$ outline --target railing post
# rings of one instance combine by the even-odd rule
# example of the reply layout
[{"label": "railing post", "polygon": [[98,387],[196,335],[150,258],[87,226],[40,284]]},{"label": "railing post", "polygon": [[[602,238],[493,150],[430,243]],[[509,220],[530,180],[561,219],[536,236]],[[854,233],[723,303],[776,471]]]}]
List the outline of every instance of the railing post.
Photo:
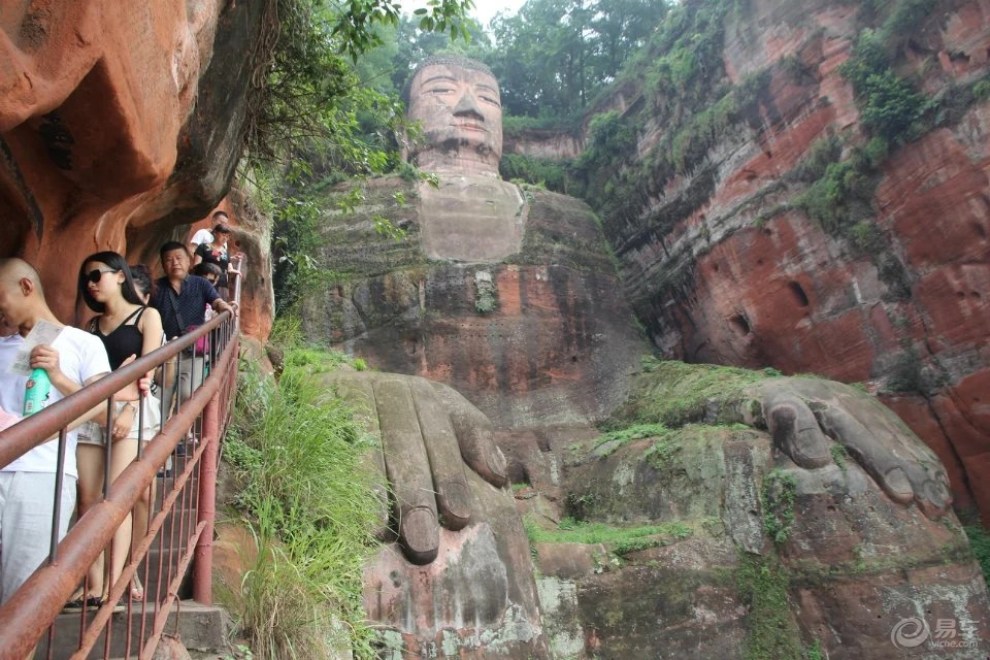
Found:
[{"label": "railing post", "polygon": [[212,605],[212,569],[214,525],[216,513],[216,487],[218,470],[220,401],[220,387],[203,410],[203,422],[201,442],[205,443],[201,459],[200,470],[198,523],[206,523],[198,539],[195,554],[193,582],[193,598],[198,602],[205,605]]}]

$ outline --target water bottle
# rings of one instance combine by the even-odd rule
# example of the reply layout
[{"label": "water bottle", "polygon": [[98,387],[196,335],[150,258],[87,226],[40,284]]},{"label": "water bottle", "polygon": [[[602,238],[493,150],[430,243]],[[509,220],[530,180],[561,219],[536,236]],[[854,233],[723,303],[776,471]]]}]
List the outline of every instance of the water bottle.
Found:
[{"label": "water bottle", "polygon": [[26,384],[23,412],[23,416],[26,417],[38,412],[43,409],[48,399],[51,389],[51,382],[46,370],[42,368],[34,368]]}]

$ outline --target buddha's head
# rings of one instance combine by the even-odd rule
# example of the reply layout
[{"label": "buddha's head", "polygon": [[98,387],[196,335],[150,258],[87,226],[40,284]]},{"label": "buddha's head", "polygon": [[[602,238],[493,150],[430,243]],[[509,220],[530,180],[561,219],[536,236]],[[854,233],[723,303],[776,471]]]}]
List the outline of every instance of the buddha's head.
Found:
[{"label": "buddha's head", "polygon": [[423,141],[410,146],[408,160],[426,170],[497,174],[502,148],[502,114],[498,84],[490,70],[480,62],[455,56],[435,56],[424,61],[413,74],[408,91],[408,115],[411,120],[419,122],[423,130]]}]

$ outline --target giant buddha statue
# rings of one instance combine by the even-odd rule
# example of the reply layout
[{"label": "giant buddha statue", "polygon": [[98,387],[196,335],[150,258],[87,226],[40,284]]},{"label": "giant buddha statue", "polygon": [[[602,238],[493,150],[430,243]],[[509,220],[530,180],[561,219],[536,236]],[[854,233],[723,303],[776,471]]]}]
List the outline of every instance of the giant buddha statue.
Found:
[{"label": "giant buddha statue", "polygon": [[[321,259],[328,272],[326,287],[303,300],[304,329],[310,338],[352,352],[380,371],[327,374],[326,382],[353,401],[383,445],[381,471],[391,486],[393,538],[366,572],[365,608],[383,626],[383,657],[572,658],[611,657],[796,657],[815,645],[836,657],[899,657],[917,637],[890,637],[901,621],[922,622],[925,610],[956,621],[970,648],[986,651],[990,610],[985,586],[951,507],[945,472],[935,456],[895,415],[862,390],[818,378],[791,378],[648,359],[649,350],[624,300],[609,252],[591,211],[582,201],[499,179],[502,128],[498,83],[483,64],[455,57],[437,57],[420,64],[409,85],[409,115],[422,126],[422,138],[405,147],[409,162],[438,176],[438,184],[395,176],[368,182],[362,208],[328,214]],[[375,232],[381,214],[406,232],[398,241]],[[602,438],[597,424],[638,429]],[[645,531],[635,542],[621,535],[632,526]],[[598,536],[568,534],[577,528],[598,530]]]}]

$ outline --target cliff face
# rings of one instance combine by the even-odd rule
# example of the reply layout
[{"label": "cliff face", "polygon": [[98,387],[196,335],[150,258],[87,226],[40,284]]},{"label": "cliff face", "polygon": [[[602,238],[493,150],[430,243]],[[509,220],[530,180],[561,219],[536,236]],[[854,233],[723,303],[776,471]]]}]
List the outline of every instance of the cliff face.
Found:
[{"label": "cliff face", "polygon": [[[949,655],[956,658],[980,658],[988,649],[988,599],[982,576],[952,515],[938,522],[895,504],[878,491],[868,475],[852,462],[811,472],[774,459],[770,436],[755,431],[692,425],[660,438],[598,444],[568,441],[550,445],[566,467],[562,475],[571,513],[584,522],[563,524],[533,544],[544,625],[554,657],[657,657],[659,650],[690,658],[812,658],[812,648],[829,658],[922,658],[930,647],[909,648],[892,640],[892,632],[922,611],[937,613],[940,619],[975,623],[958,625],[958,641]],[[773,493],[779,483],[789,483],[786,534],[766,536],[763,522],[783,512]]]},{"label": "cliff face", "polygon": [[[7,228],[0,240],[0,255],[23,257],[38,267],[54,312],[70,323],[74,319],[76,295],[74,276],[81,260],[92,252],[110,249],[125,253],[130,259],[157,266],[157,248],[163,241],[183,233],[182,226],[208,213],[226,193],[241,153],[247,94],[253,70],[253,51],[262,25],[263,2],[170,2],[136,3],[56,1],[5,6],[0,24],[0,210]],[[264,236],[243,235],[244,243],[251,244]],[[262,301],[270,297],[270,288],[260,293]]]},{"label": "cliff face", "polygon": [[[990,404],[990,352],[986,329],[990,323],[990,139],[990,82],[990,3],[983,1],[856,4],[751,0],[739,3],[688,2],[679,21],[701,32],[689,71],[676,68],[682,42],[670,26],[637,76],[619,86],[598,112],[613,110],[611,122],[629,132],[634,158],[598,162],[611,166],[589,173],[589,199],[598,199],[605,230],[616,251],[630,302],[658,349],[671,358],[755,367],[771,365],[787,373],[814,372],[845,381],[868,381],[936,451],[951,472],[958,505],[990,515]],[[883,94],[870,86],[854,87],[849,67],[877,66],[864,45],[879,41],[885,64],[870,73],[890,83]],[[896,100],[914,102],[912,125],[890,128]]]}]

